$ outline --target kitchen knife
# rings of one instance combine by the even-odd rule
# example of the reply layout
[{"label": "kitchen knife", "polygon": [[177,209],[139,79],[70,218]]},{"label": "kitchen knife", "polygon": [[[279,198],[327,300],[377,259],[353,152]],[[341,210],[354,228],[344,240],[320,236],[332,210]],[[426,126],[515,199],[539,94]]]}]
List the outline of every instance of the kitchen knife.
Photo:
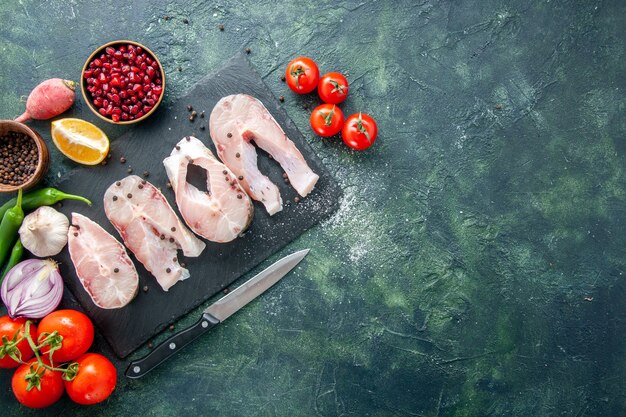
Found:
[{"label": "kitchen knife", "polygon": [[132,361],[126,370],[125,374],[128,378],[135,379],[139,378],[179,351],[185,346],[209,330],[229,317],[272,286],[294,268],[308,254],[309,248],[291,254],[279,260],[207,308],[198,322],[187,328],[178,332],[154,348],[154,350],[144,357],[136,361]]}]

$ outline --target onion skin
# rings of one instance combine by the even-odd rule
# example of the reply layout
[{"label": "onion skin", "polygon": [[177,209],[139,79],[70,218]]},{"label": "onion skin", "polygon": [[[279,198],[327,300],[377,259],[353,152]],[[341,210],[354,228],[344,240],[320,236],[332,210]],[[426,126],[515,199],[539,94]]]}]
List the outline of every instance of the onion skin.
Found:
[{"label": "onion skin", "polygon": [[52,260],[29,259],[19,263],[7,273],[0,289],[0,295],[7,308],[9,317],[13,319],[19,317],[34,319],[42,318],[57,308],[62,298],[64,284],[56,263]]},{"label": "onion skin", "polygon": [[58,115],[68,110],[75,102],[75,93],[76,83],[72,81],[58,78],[53,78],[42,82],[32,90],[28,97],[26,105],[26,111],[14,120],[18,122],[24,122],[30,119],[43,120],[49,119]]}]

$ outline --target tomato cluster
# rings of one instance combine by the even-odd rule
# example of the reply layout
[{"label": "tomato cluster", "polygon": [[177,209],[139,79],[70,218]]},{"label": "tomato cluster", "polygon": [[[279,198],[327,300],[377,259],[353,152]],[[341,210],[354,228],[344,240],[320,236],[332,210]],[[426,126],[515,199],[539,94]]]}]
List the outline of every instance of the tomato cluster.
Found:
[{"label": "tomato cluster", "polygon": [[345,76],[338,72],[331,72],[324,75],[320,78],[320,74],[317,64],[311,59],[307,57],[298,57],[290,62],[286,68],[285,79],[291,90],[299,94],[308,94],[317,88],[319,96],[324,103],[316,107],[311,114],[310,123],[313,130],[319,135],[323,137],[333,136],[341,132],[344,143],[352,149],[361,150],[369,148],[376,139],[378,131],[376,122],[371,116],[362,113],[354,114],[345,119],[342,110],[336,106],[346,100],[349,90],[349,85]]},{"label": "tomato cluster", "polygon": [[94,328],[90,319],[83,313],[73,310],[58,310],[47,315],[36,326],[32,321],[21,318],[12,319],[7,316],[0,317],[0,368],[17,368],[12,378],[12,391],[19,402],[28,408],[42,408],[50,406],[59,400],[65,391],[74,402],[85,405],[98,403],[109,397],[116,385],[116,370],[112,363],[102,355],[87,352],[94,340]]}]

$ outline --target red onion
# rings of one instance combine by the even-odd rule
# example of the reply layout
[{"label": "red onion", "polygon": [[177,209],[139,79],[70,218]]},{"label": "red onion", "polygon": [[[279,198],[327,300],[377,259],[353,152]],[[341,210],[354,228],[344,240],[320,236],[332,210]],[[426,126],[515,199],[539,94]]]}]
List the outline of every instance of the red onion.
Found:
[{"label": "red onion", "polygon": [[0,291],[0,295],[8,310],[10,318],[22,317],[34,319],[42,318],[56,309],[61,300],[63,292],[63,281],[58,269],[56,262],[50,259],[45,260],[39,259],[30,259],[21,262],[11,269],[4,278]]}]

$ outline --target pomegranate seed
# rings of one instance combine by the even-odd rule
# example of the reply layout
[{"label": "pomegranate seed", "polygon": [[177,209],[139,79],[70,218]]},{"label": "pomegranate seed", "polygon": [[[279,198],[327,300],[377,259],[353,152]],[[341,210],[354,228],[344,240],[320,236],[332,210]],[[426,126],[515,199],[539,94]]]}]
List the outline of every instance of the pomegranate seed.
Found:
[{"label": "pomegranate seed", "polygon": [[101,54],[100,56],[100,60],[104,63],[104,62],[108,62],[108,58],[105,54]]},{"label": "pomegranate seed", "polygon": [[121,119],[125,121],[129,119],[129,114],[125,112],[123,112],[121,116]]},{"label": "pomegranate seed", "polygon": [[111,98],[114,102],[119,104],[121,100],[119,95],[117,94],[113,94]]},{"label": "pomegranate seed", "polygon": [[95,68],[93,71],[94,76],[97,76],[95,77],[99,76],[100,72],[101,74],[101,68]]},{"label": "pomegranate seed", "polygon": [[155,82],[157,85],[161,85],[162,83],[162,82],[159,76],[158,75],[155,81]]},{"label": "pomegranate seed", "polygon": [[149,84],[144,84],[142,90],[144,91],[142,92],[148,93],[150,91],[151,87],[150,88]]},{"label": "pomegranate seed", "polygon": [[111,94],[118,94],[118,89],[113,87],[110,90]]},{"label": "pomegranate seed", "polygon": [[112,47],[110,46],[105,49],[105,50],[107,54],[111,55],[115,53],[115,49]]},{"label": "pomegranate seed", "polygon": [[106,96],[108,100],[112,100],[112,95],[111,93],[107,93]]},{"label": "pomegranate seed", "polygon": [[119,115],[121,115],[122,111],[120,107],[113,107],[112,112],[112,114]]},{"label": "pomegranate seed", "polygon": [[105,82],[107,78],[105,74],[104,73],[100,73],[98,79],[101,82]]},{"label": "pomegranate seed", "polygon": [[107,115],[111,115],[112,114],[113,108],[112,104],[109,104],[106,108],[106,113]]},{"label": "pomegranate seed", "polygon": [[97,111],[104,116],[108,115],[106,113],[106,109],[102,108],[101,108]]},{"label": "pomegranate seed", "polygon": [[119,51],[123,53],[126,52],[127,49],[125,45],[121,45],[118,49]]},{"label": "pomegranate seed", "polygon": [[127,97],[127,92],[124,90],[123,90],[119,92],[119,95],[121,99],[126,99]]},{"label": "pomegranate seed", "polygon": [[128,53],[128,60],[132,62],[135,62],[136,58],[136,54],[132,51]]},{"label": "pomegranate seed", "polygon": [[142,62],[139,66],[139,67],[142,71],[146,71],[148,67],[148,65],[144,62]]},{"label": "pomegranate seed", "polygon": [[93,61],[95,66],[97,67],[101,67],[102,65],[102,61],[100,59],[96,59]]},{"label": "pomegranate seed", "polygon": [[115,58],[120,59],[122,58],[123,52],[120,50],[117,51],[113,54]]},{"label": "pomegranate seed", "polygon": [[128,50],[129,52],[133,51],[134,53],[135,49],[135,46],[133,44],[129,44],[128,46]]},{"label": "pomegranate seed", "polygon": [[143,91],[139,91],[137,94],[137,96],[140,100],[141,99],[145,98],[145,93],[144,95]]},{"label": "pomegranate seed", "polygon": [[104,83],[103,85],[102,83],[102,90],[106,92],[107,91],[109,90],[109,85],[108,83]]},{"label": "pomegranate seed", "polygon": [[130,71],[130,66],[128,65],[123,65],[121,68],[122,73],[126,74],[127,73]]},{"label": "pomegranate seed", "polygon": [[103,102],[103,107],[108,107],[109,103],[110,102],[106,99],[104,99]]},{"label": "pomegranate seed", "polygon": [[124,104],[121,107],[122,111],[128,113],[130,110],[128,106]]},{"label": "pomegranate seed", "polygon": [[140,72],[140,68],[139,68],[135,66],[131,66],[131,71],[135,73],[136,73]]},{"label": "pomegranate seed", "polygon": [[86,70],[84,73],[84,77],[85,79],[89,79],[92,75],[93,74],[93,70]]},{"label": "pomegranate seed", "polygon": [[139,106],[131,106],[130,109],[130,113],[134,115],[135,115],[140,111]]},{"label": "pomegranate seed", "polygon": [[97,107],[102,107],[102,100],[101,98],[97,98],[93,100],[93,104]]},{"label": "pomegranate seed", "polygon": [[150,77],[148,75],[144,75],[143,77],[143,81],[145,85],[149,86],[150,81]]},{"label": "pomegranate seed", "polygon": [[135,115],[135,119],[136,117],[137,119],[143,117],[144,115],[144,113],[140,111],[141,112],[139,112]]},{"label": "pomegranate seed", "polygon": [[144,58],[142,55],[138,55],[135,59],[135,64],[139,66],[140,66],[141,62],[142,64],[144,60]]},{"label": "pomegranate seed", "polygon": [[113,122],[119,122],[120,120],[120,115],[116,114],[112,114],[111,118]]},{"label": "pomegranate seed", "polygon": [[95,96],[99,97],[103,95],[103,91],[99,89],[95,91],[94,94]]},{"label": "pomegranate seed", "polygon": [[104,69],[109,70],[111,69],[111,64],[109,63],[103,63],[102,66]]},{"label": "pomegranate seed", "polygon": [[89,63],[89,68],[94,68],[95,66],[95,61],[93,61]]},{"label": "pomegranate seed", "polygon": [[135,96],[134,96],[130,98],[131,103],[136,104],[138,101],[137,97]]},{"label": "pomegranate seed", "polygon": [[119,77],[112,76],[111,79],[111,85],[114,86],[119,86],[121,85]]},{"label": "pomegranate seed", "polygon": [[155,100],[153,99],[147,99],[147,101],[150,106],[154,106],[155,104]]},{"label": "pomegranate seed", "polygon": [[134,83],[134,82],[138,81],[138,79],[137,75],[133,72],[131,72],[128,77],[129,81]]},{"label": "pomegranate seed", "polygon": [[152,89],[152,93],[156,96],[158,96],[160,95],[162,91],[162,87],[158,86],[157,86]]},{"label": "pomegranate seed", "polygon": [[143,108],[143,112],[146,113],[148,113],[152,108],[152,106],[144,106]]},{"label": "pomegranate seed", "polygon": [[135,50],[135,51],[137,54],[141,54],[143,53],[143,49],[139,46],[137,46]]}]

